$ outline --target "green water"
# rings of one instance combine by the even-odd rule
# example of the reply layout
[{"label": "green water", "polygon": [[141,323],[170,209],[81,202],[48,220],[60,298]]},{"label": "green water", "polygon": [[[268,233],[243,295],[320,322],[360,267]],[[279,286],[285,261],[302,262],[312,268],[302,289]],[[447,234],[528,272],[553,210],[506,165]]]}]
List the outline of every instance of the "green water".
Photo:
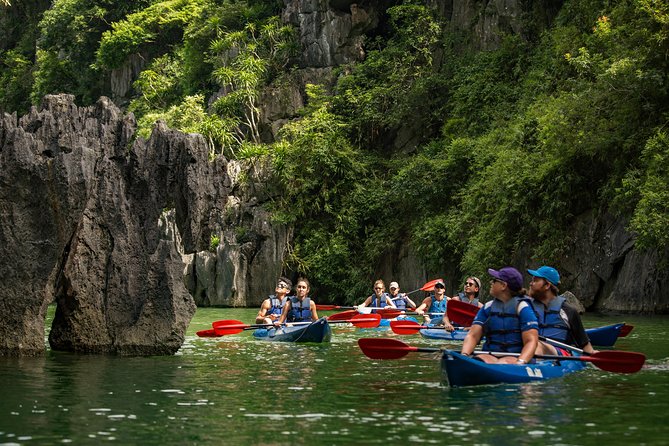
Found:
[{"label": "green water", "polygon": [[[177,355],[170,357],[130,358],[74,355],[49,351],[44,358],[20,359],[0,358],[0,444],[95,444],[109,442],[120,444],[395,444],[413,443],[456,444],[526,444],[605,445],[669,444],[669,429],[666,418],[669,406],[669,317],[623,318],[637,327],[628,337],[618,341],[616,348],[643,352],[650,358],[642,372],[632,375],[611,374],[593,367],[567,377],[541,383],[450,389],[442,383],[439,364],[431,354],[412,354],[400,360],[372,361],[362,355],[355,341],[361,336],[394,336],[387,332],[334,327],[332,343],[323,345],[278,344],[253,340],[250,332],[213,339],[196,338],[195,331],[210,327],[211,320],[238,319],[249,322],[255,317],[255,309],[199,309],[189,329],[186,342]],[[416,336],[401,336],[402,340],[413,345],[435,347],[443,344]],[[620,317],[586,317],[585,324],[590,327],[624,320]]]}]

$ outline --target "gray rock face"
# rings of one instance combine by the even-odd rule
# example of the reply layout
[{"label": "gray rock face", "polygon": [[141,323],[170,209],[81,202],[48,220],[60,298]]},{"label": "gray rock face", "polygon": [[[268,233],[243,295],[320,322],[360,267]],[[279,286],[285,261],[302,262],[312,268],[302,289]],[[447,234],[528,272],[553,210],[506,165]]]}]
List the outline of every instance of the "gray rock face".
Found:
[{"label": "gray rock face", "polygon": [[195,306],[182,281],[183,264],[172,240],[167,240],[158,222],[164,209],[172,207],[184,249],[191,252],[202,248],[209,240],[209,230],[220,191],[225,191],[225,161],[209,162],[206,142],[200,135],[185,135],[158,124],[149,141],[133,140],[135,128],[133,116],[125,117],[107,98],[101,98],[94,106],[78,108],[70,95],[46,96],[41,107],[18,119],[5,113],[0,124],[0,211],[3,215],[0,230],[0,269],[4,282],[0,297],[0,355],[40,354],[44,349],[44,318],[47,305],[55,299],[57,310],[49,341],[53,348],[79,352],[133,354],[173,354],[181,345]]},{"label": "gray rock face", "polygon": [[303,49],[302,60],[302,65],[306,67],[331,67],[363,59],[365,54],[363,48],[364,32],[374,28],[378,23],[378,16],[374,6],[375,2],[362,1],[358,2],[342,0],[331,2],[327,0],[284,0],[285,7],[282,16],[284,22],[294,24],[299,30],[299,38]]}]

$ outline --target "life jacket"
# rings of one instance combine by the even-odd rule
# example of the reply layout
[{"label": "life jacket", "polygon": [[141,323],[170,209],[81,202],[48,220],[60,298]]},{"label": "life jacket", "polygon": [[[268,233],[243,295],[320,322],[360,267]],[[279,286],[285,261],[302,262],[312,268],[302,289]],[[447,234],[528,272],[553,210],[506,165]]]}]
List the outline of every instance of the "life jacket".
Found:
[{"label": "life jacket", "polygon": [[532,300],[532,306],[539,322],[539,335],[562,342],[567,342],[569,338],[570,328],[566,315],[562,311],[562,307],[566,299],[564,296],[560,295],[553,299],[546,308],[544,304],[537,300]]},{"label": "life jacket", "polygon": [[311,321],[312,317],[310,306],[311,301],[309,297],[305,297],[301,302],[297,296],[290,296],[291,306],[290,315],[289,313],[288,320],[290,322],[296,322]]},{"label": "life jacket", "polygon": [[[434,295],[431,295],[431,304],[428,310],[428,313],[446,313],[447,309],[447,300],[445,295],[442,301],[437,301]],[[444,314],[438,315],[429,314],[433,319],[436,315],[440,317]]]},{"label": "life jacket", "polygon": [[[387,293],[383,293],[380,299],[376,294],[372,294],[372,300],[370,306],[375,307],[383,308],[387,306],[386,299],[389,295]],[[376,310],[372,310],[372,313],[376,313]]]},{"label": "life jacket", "polygon": [[522,351],[523,344],[520,320],[518,313],[518,305],[523,301],[530,303],[528,298],[519,296],[515,296],[505,303],[496,298],[486,303],[484,308],[488,309],[488,318],[484,325],[484,332],[486,340],[483,346],[484,350],[508,352],[514,352],[518,353]]},{"label": "life jacket", "polygon": [[280,316],[282,312],[283,306],[288,299],[285,295],[283,299],[278,298],[274,295],[270,295],[269,298],[271,307],[266,313],[267,316],[273,315]]},{"label": "life jacket", "polygon": [[466,294],[462,292],[458,293],[458,299],[463,302],[478,306],[480,301],[479,301],[478,297],[473,299],[474,300],[470,301],[469,300]]},{"label": "life jacket", "polygon": [[406,298],[406,294],[401,294],[401,293],[397,295],[397,297],[392,298],[392,301],[395,306],[400,310],[406,310],[407,306]]}]

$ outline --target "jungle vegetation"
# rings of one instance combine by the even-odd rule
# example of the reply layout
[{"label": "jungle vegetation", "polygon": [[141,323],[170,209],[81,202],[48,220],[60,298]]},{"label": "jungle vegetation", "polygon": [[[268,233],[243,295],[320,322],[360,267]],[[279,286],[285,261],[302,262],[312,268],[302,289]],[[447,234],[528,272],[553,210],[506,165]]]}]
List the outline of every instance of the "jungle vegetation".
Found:
[{"label": "jungle vegetation", "polygon": [[[47,93],[68,92],[84,106],[109,93],[109,73],[137,54],[146,62],[126,107],[137,116],[141,134],[147,137],[156,118],[178,129],[204,134],[210,141],[213,155],[269,163],[280,194],[270,205],[276,221],[295,225],[295,237],[286,268],[308,274],[314,284],[340,299],[352,301],[366,292],[380,262],[397,248],[398,240],[410,243],[432,271],[438,272],[446,259],[468,273],[482,273],[489,265],[505,265],[521,252],[539,262],[557,259],[570,243],[571,221],[585,212],[622,214],[629,217],[629,230],[637,234],[637,247],[666,250],[669,243],[669,3],[664,0],[566,0],[549,28],[534,26],[529,16],[525,28],[541,30],[527,35],[507,35],[496,50],[473,51],[459,35],[450,34],[443,18],[419,1],[396,1],[384,14],[386,26],[367,40],[365,61],[340,68],[334,88],[314,84],[307,87],[308,101],[298,118],[283,126],[279,141],[262,141],[259,114],[263,88],[292,80],[300,50],[295,30],[280,21],[281,1],[241,0],[27,0],[0,3],[0,110],[24,112]],[[406,133],[419,142],[408,150],[393,143]]]}]

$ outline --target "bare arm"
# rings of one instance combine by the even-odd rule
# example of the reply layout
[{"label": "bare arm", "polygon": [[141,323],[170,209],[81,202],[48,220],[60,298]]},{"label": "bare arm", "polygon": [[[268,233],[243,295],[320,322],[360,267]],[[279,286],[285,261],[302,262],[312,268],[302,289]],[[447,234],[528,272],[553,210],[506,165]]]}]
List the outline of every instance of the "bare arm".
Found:
[{"label": "bare arm", "polygon": [[482,337],[483,333],[483,327],[477,324],[472,326],[463,342],[461,353],[467,355],[471,355],[473,352],[476,346],[480,341]]},{"label": "bare arm", "polygon": [[270,309],[270,299],[265,299],[262,303],[259,311],[256,318],[256,324],[271,323],[271,320],[267,321],[266,315],[268,310]]},{"label": "bare arm", "polygon": [[425,309],[429,306],[431,302],[431,298],[429,297],[428,297],[423,300],[423,302],[416,308],[416,312],[419,314],[423,314]]},{"label": "bare arm", "polygon": [[358,308],[363,308],[368,306],[371,302],[373,296],[370,296],[366,298],[366,299],[363,303],[356,306]]},{"label": "bare arm", "polygon": [[275,321],[275,325],[280,325],[284,324],[288,314],[292,308],[292,304],[290,300],[287,300],[283,307],[281,316],[280,317],[278,321]]},{"label": "bare arm", "polygon": [[517,360],[522,360],[526,363],[530,361],[534,357],[539,341],[538,335],[538,331],[534,329],[523,331],[522,335],[523,347],[520,355]]},{"label": "bare arm", "polygon": [[317,312],[317,308],[316,305],[313,300],[310,300],[310,308],[312,317],[312,321],[315,321],[319,319]]}]

